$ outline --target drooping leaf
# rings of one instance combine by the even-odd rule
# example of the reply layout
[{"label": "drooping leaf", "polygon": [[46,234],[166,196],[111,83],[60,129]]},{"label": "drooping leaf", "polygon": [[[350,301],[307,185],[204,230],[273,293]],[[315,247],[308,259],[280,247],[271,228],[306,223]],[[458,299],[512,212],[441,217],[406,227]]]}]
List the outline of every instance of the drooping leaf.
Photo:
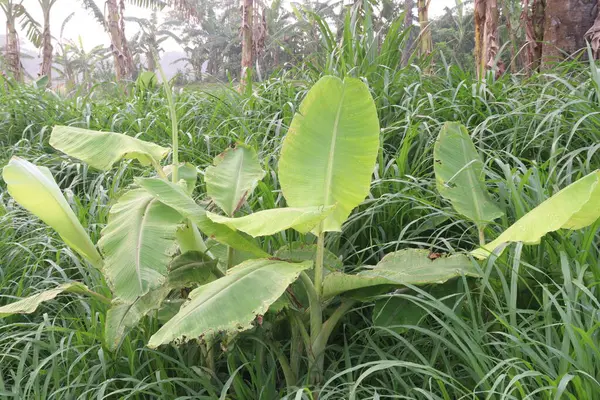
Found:
[{"label": "drooping leaf", "polygon": [[259,259],[247,261],[230,270],[225,277],[199,287],[190,293],[190,301],[184,305],[176,316],[171,319],[151,337],[148,346],[154,348],[178,339],[184,338],[191,339],[214,335],[220,333],[233,333],[242,331],[251,327],[254,320],[258,315],[262,315],[268,310],[269,306],[277,300],[291,283],[296,280],[300,272],[311,267],[312,263],[308,262],[300,263],[291,263],[275,260]]},{"label": "drooping leaf", "polygon": [[123,302],[130,303],[152,290],[161,286],[165,283],[170,260],[174,251],[176,229],[183,219],[178,212],[162,203],[143,189],[134,189],[125,193],[111,209],[107,225],[102,232],[102,236],[98,244],[105,256],[104,271],[115,295]]},{"label": "drooping leaf", "polygon": [[102,259],[91,240],[67,202],[49,170],[44,167],[39,167],[21,158],[13,157],[3,170],[3,178],[6,183],[9,194],[23,207],[46,223],[58,233],[67,245],[84,257],[95,266],[100,267]]},{"label": "drooping leaf", "polygon": [[170,289],[166,285],[157,289],[151,291],[135,300],[133,303],[115,303],[107,312],[105,323],[105,344],[110,351],[114,351],[118,348],[126,334],[133,328],[138,325],[142,318],[152,311],[160,308],[163,301],[168,294]]},{"label": "drooping leaf", "polygon": [[55,126],[50,137],[50,146],[82,161],[97,169],[108,170],[118,161],[123,158],[132,159],[137,159],[142,165],[157,164],[168,154],[169,149],[119,133],[107,132],[102,132],[67,126]]},{"label": "drooping leaf", "polygon": [[[307,244],[299,242],[294,242],[289,245],[286,245],[282,247],[275,252],[275,257],[289,261],[295,262],[306,261],[315,261],[317,250],[317,244]],[[338,271],[343,268],[343,264],[339,257],[338,257],[328,249],[324,249],[324,266],[329,270],[334,271]]]},{"label": "drooping leaf", "polygon": [[262,169],[258,161],[256,151],[250,147],[243,144],[239,144],[234,148],[230,148],[225,151],[214,159],[213,166],[208,167],[205,172],[205,178],[207,193],[212,199],[228,216],[232,216],[255,187],[258,182],[264,177],[265,173]]},{"label": "drooping leaf", "polygon": [[504,244],[514,242],[522,242],[526,244],[537,244],[545,234],[562,229],[574,230],[581,229],[590,225],[600,218],[600,170],[596,170],[561,190],[522,217],[514,224],[507,229],[496,239],[471,253],[475,256],[482,259],[487,257],[498,247]]},{"label": "drooping leaf", "polygon": [[334,206],[327,207],[285,208],[271,209],[261,211],[237,218],[231,218],[208,212],[207,215],[213,222],[225,225],[232,229],[244,232],[254,237],[271,235],[287,229],[293,228],[301,233],[306,233],[312,230],[321,221],[334,211]]},{"label": "drooping leaf", "polygon": [[347,78],[343,81],[336,77],[327,76],[320,79],[307,94],[292,122],[283,144],[279,165],[279,177],[282,191],[290,207],[336,206],[335,210],[322,223],[322,231],[340,231],[342,223],[347,219],[352,210],[362,202],[369,193],[371,178],[379,149],[379,122],[374,102],[366,85],[357,79]]},{"label": "drooping leaf", "polygon": [[489,195],[484,181],[483,163],[465,127],[458,123],[448,122],[442,128],[434,147],[434,169],[436,177],[437,189],[440,194],[451,202],[456,211],[479,225],[488,223],[504,214]]},{"label": "drooping leaf", "polygon": [[[189,194],[192,194],[195,188],[197,181],[198,172],[195,166],[189,163],[182,163],[178,168],[178,179],[184,181]],[[167,176],[170,181],[171,179],[173,169],[173,165],[168,165],[163,168],[163,170]]]},{"label": "drooping leaf", "polygon": [[154,196],[161,202],[177,211],[183,216],[191,220],[207,236],[227,245],[240,250],[250,252],[260,257],[268,257],[269,255],[257,246],[252,240],[245,237],[239,233],[224,225],[212,222],[207,216],[206,210],[194,202],[192,198],[179,186],[163,180],[155,178],[147,178],[145,179],[136,179],[136,183],[141,186]]},{"label": "drooping leaf", "polygon": [[450,279],[461,276],[480,277],[479,273],[473,262],[465,254],[459,254],[433,259],[429,259],[429,250],[415,249],[405,249],[387,255],[375,266],[362,271],[357,274],[347,274],[339,272],[333,272],[327,275],[323,282],[323,298],[329,298],[347,292],[379,286],[391,286],[395,287],[407,285],[419,285],[437,283],[443,283]]},{"label": "drooping leaf", "polygon": [[15,314],[29,314],[35,312],[41,303],[54,299],[60,294],[65,293],[88,294],[90,293],[89,289],[84,284],[77,282],[70,282],[61,285],[53,289],[50,289],[36,294],[7,305],[0,307],[0,319]]}]

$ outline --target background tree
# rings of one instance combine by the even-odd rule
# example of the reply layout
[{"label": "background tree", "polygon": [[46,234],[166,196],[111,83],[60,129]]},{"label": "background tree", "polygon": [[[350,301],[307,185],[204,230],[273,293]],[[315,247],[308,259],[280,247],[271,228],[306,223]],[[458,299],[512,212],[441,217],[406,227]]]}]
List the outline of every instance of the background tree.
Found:
[{"label": "background tree", "polygon": [[38,24],[28,12],[23,4],[23,0],[0,0],[0,8],[4,12],[6,20],[6,35],[5,58],[8,70],[17,81],[22,81],[23,77],[23,70],[21,62],[19,36],[17,30],[17,23],[20,22],[21,28],[25,31],[27,36],[36,46],[39,45],[41,35]]},{"label": "background tree", "polygon": [[50,27],[50,16],[51,8],[53,7],[57,0],[37,0],[42,10],[43,16],[43,28],[41,41],[42,55],[42,62],[40,68],[39,75],[48,77],[48,86],[51,86],[53,53],[52,38]]},{"label": "background tree", "polygon": [[170,38],[178,43],[182,43],[180,37],[171,30],[177,21],[168,21],[158,25],[158,19],[156,11],[153,11],[149,19],[132,17],[126,17],[125,21],[136,22],[141,30],[130,40],[134,58],[140,58],[141,63],[141,55],[145,56],[146,70],[155,72],[156,68],[156,61],[155,56],[159,56],[163,50],[161,46],[163,42]]}]

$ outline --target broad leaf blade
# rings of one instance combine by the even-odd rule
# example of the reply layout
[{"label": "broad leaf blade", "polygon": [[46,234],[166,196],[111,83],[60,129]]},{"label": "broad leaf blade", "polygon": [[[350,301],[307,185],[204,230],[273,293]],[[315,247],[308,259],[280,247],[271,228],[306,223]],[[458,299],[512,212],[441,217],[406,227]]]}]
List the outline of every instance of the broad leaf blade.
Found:
[{"label": "broad leaf blade", "polygon": [[50,289],[22,299],[13,303],[0,307],[0,319],[14,314],[29,314],[35,312],[41,303],[54,299],[60,294],[65,293],[71,293],[84,294],[89,293],[89,289],[84,285],[78,282],[71,282],[59,286],[53,289]]},{"label": "broad leaf blade", "polygon": [[292,122],[284,142],[279,163],[279,175],[282,191],[290,207],[337,206],[332,214],[326,218],[322,224],[322,231],[340,231],[342,223],[347,219],[352,210],[360,204],[369,193],[371,178],[379,149],[379,124],[375,105],[367,87],[359,79],[347,78],[343,81],[335,77],[327,76],[320,79],[307,94]]},{"label": "broad leaf blade", "polygon": [[235,148],[230,148],[215,158],[212,166],[208,167],[205,172],[205,178],[207,193],[213,200],[228,216],[232,216],[246,198],[252,191],[265,174],[258,161],[256,151],[250,147],[239,143]]},{"label": "broad leaf blade", "polygon": [[38,167],[27,161],[17,157],[13,157],[3,170],[3,178],[7,185],[8,192],[20,205],[39,218],[56,231],[68,246],[72,248],[97,267],[101,266],[102,260],[94,245],[67,202],[49,170],[44,167]]},{"label": "broad leaf blade", "polygon": [[136,159],[143,165],[156,164],[169,153],[169,149],[119,133],[109,132],[102,132],[67,126],[55,126],[50,137],[50,146],[82,161],[97,169],[108,170],[118,161],[123,158]]},{"label": "broad leaf blade", "polygon": [[483,163],[465,127],[458,123],[448,122],[442,128],[434,147],[434,167],[438,191],[442,196],[450,201],[457,212],[478,224],[485,224],[501,217],[503,213],[490,197],[484,181]]},{"label": "broad leaf blade", "polygon": [[600,169],[582,178],[563,189],[532,210],[507,229],[495,240],[472,252],[474,256],[482,259],[487,257],[498,247],[506,243],[515,242],[522,242],[526,244],[537,244],[545,234],[562,229],[569,229],[574,230],[583,228],[590,225],[600,218]]},{"label": "broad leaf blade", "polygon": [[291,263],[275,260],[260,259],[247,261],[230,270],[225,277],[200,287],[190,293],[190,301],[182,307],[179,313],[165,324],[162,328],[151,337],[148,346],[154,348],[159,346],[184,337],[190,339],[214,335],[220,333],[233,333],[242,331],[251,327],[254,319],[259,315],[263,315],[268,309],[284,292],[289,285],[296,280],[300,272],[311,267],[312,263],[308,262],[300,263]]},{"label": "broad leaf blade", "polygon": [[181,214],[160,202],[143,189],[134,189],[125,193],[111,209],[107,225],[103,230],[99,245],[105,257],[104,271],[115,295],[123,302],[130,303],[166,282],[167,268],[175,247],[175,233],[182,220]]},{"label": "broad leaf blade", "polygon": [[260,257],[268,257],[269,255],[261,249],[252,241],[243,236],[239,233],[226,226],[212,222],[207,216],[206,210],[194,202],[192,198],[179,186],[163,180],[155,178],[148,178],[144,179],[136,179],[136,182],[154,196],[161,202],[176,210],[183,216],[191,220],[207,236],[232,247],[240,250],[250,252]]},{"label": "broad leaf blade", "polygon": [[323,284],[323,297],[328,298],[346,292],[379,286],[390,286],[419,285],[437,283],[443,283],[450,279],[462,276],[481,277],[473,262],[466,255],[458,254],[430,260],[428,250],[414,249],[407,249],[388,254],[375,266],[354,275],[335,272],[328,274],[325,278]]},{"label": "broad leaf blade", "polygon": [[301,233],[306,233],[310,231],[324,219],[334,211],[334,206],[327,207],[285,208],[265,210],[237,218],[231,218],[208,212],[207,215],[213,222],[225,225],[232,229],[244,232],[254,237],[271,235],[287,229],[293,228]]}]

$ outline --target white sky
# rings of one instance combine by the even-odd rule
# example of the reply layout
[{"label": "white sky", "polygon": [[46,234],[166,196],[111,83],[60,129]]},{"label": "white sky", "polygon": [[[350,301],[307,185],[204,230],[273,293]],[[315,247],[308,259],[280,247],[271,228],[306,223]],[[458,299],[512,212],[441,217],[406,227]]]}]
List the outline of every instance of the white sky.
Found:
[{"label": "white sky", "polygon": [[[84,46],[88,50],[99,44],[108,45],[108,35],[91,14],[91,13],[83,8],[79,0],[58,0],[52,9],[51,20],[51,27],[53,36],[57,38],[60,33],[61,26],[66,17],[75,11],[74,16],[67,25],[64,31],[64,38],[76,41],[80,35]],[[430,7],[430,17],[439,16],[443,11],[445,7],[453,7],[456,5],[455,0],[431,0]],[[39,6],[37,0],[24,0],[23,4],[27,7],[29,11],[37,21],[42,21],[42,14]],[[146,18],[150,16],[151,12],[147,10],[131,5],[126,5],[126,16],[132,16]],[[126,26],[126,33],[129,38],[137,32],[137,24],[129,22]],[[170,40],[163,44],[164,50],[181,50],[174,41]],[[0,32],[4,32],[6,20],[4,14],[0,12]],[[25,43],[27,48],[33,48],[28,44],[24,33],[20,32],[21,40]],[[103,0],[96,0],[97,5],[102,6],[104,2]]]}]

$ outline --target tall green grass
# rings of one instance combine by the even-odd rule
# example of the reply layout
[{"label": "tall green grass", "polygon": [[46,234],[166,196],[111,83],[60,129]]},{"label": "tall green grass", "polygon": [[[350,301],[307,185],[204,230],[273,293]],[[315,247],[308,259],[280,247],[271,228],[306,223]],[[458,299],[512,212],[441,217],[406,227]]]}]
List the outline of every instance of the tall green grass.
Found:
[{"label": "tall green grass", "polygon": [[[327,350],[327,382],[319,394],[324,399],[404,398],[417,399],[594,399],[600,396],[599,282],[600,274],[600,222],[582,231],[551,233],[537,246],[514,246],[483,265],[484,280],[456,282],[456,293],[439,300],[422,287],[384,297],[380,301],[413,303],[427,312],[417,324],[372,326],[373,305],[357,308],[338,327]],[[357,73],[370,83],[381,121],[382,145],[370,195],[345,225],[343,232],[330,238],[330,248],[344,260],[347,270],[363,263],[374,263],[389,251],[416,246],[441,252],[475,247],[479,240],[476,228],[458,215],[436,192],[432,166],[432,145],[444,121],[459,121],[467,125],[487,164],[491,191],[507,215],[485,230],[490,239],[561,188],[600,166],[600,118],[597,89],[587,70],[571,65],[531,78],[508,76],[483,84],[454,66],[442,67],[433,75],[424,75],[416,65],[396,69],[366,68]],[[0,397],[20,399],[117,398],[242,399],[311,398],[307,377],[300,377],[296,388],[286,389],[274,349],[288,350],[287,332],[273,336],[259,328],[217,353],[215,374],[202,368],[204,355],[195,344],[151,350],[143,346],[159,323],[147,317],[114,354],[101,345],[105,306],[93,300],[66,295],[29,316],[0,319]],[[132,170],[121,165],[109,173],[98,173],[52,150],[47,143],[52,125],[63,124],[120,132],[168,145],[170,124],[165,97],[158,91],[128,91],[100,84],[89,92],[63,97],[22,85],[0,92],[0,136],[2,164],[15,154],[51,168],[84,226],[96,239],[106,219],[108,207],[132,181]],[[240,95],[231,87],[177,90],[176,99],[182,159],[206,168],[214,157],[237,140],[256,147],[268,176],[247,203],[257,209],[283,205],[276,173],[280,145],[300,101],[319,72],[298,67],[255,85],[253,93]],[[76,278],[100,293],[108,293],[100,273],[83,264],[49,229],[16,206],[2,188],[0,227],[0,300],[2,304]],[[291,231],[262,242],[271,251],[298,237]],[[351,68],[340,71],[339,64],[329,63],[333,73],[353,73]],[[195,195],[202,200],[204,191],[202,179]]]}]

